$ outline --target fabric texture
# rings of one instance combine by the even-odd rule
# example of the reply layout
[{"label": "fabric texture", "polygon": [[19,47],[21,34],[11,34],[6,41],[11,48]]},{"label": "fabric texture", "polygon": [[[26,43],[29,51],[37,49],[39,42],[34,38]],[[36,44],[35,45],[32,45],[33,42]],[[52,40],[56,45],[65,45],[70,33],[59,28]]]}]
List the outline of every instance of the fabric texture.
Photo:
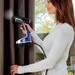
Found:
[{"label": "fabric texture", "polygon": [[[47,75],[68,75],[67,66],[66,62],[68,58],[70,48],[72,44],[74,37],[74,31],[72,27],[73,26],[68,25],[70,24],[65,23],[61,23],[57,25],[49,32],[49,34],[43,39],[45,40],[41,40],[34,31],[32,32],[31,33],[33,40],[33,41],[41,46],[42,46],[42,47],[44,50],[46,54],[47,58],[44,59],[38,62],[31,64],[23,66],[19,66],[18,71],[19,74],[30,72],[37,72],[42,71],[42,75],[46,75],[45,74],[46,69],[48,69],[48,71]],[[41,50],[40,51],[43,53]]]}]

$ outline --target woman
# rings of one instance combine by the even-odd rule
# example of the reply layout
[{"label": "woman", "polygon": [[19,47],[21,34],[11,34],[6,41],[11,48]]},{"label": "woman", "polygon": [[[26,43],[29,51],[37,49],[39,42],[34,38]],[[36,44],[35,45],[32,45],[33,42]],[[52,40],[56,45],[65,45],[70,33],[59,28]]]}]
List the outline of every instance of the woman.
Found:
[{"label": "woman", "polygon": [[[46,0],[45,2],[45,6],[47,9],[49,14],[55,14],[56,18],[56,25],[49,33],[44,39],[43,41],[37,36],[31,27],[27,24],[26,25],[28,28],[33,38],[33,41],[39,44],[40,45],[41,45],[45,52],[47,56],[47,58],[45,58],[45,59],[35,63],[24,66],[12,65],[11,68],[11,72],[10,70],[11,74],[15,75],[13,74],[19,74],[31,72],[37,72],[42,71],[42,75],[45,75],[46,69],[48,69],[47,75],[68,75],[67,66],[66,62],[68,58],[69,52],[69,50],[72,44],[74,37],[74,32],[75,26],[74,28],[75,23],[74,18],[73,8],[72,4],[72,0],[65,0],[67,1],[63,0]],[[21,26],[21,30],[23,31],[24,34],[25,32]],[[41,52],[43,53],[42,50]]]}]

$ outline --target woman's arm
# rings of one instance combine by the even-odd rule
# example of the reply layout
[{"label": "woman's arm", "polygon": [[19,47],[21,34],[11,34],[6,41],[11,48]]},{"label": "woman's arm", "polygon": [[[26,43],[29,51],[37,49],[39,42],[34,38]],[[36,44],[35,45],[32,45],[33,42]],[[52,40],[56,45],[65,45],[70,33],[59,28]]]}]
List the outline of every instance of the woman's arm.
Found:
[{"label": "woman's arm", "polygon": [[[30,26],[30,25],[25,23],[25,25],[26,25],[28,29],[31,34],[33,42],[34,42],[40,45],[41,46],[42,46],[42,42],[43,42],[37,35],[34,31]],[[20,28],[23,33],[26,34],[26,32],[23,28],[21,24],[20,27]],[[43,53],[41,49],[39,49],[42,53]],[[37,46],[37,48],[38,48],[38,47]]]},{"label": "woman's arm", "polygon": [[64,51],[71,39],[73,39],[73,32],[71,35],[71,32],[65,32],[67,31],[61,32],[59,31],[55,38],[54,42],[52,46],[48,55],[48,57],[43,60],[39,62],[36,62],[36,63],[24,66],[19,66],[18,71],[19,74],[23,73],[32,72],[37,72],[42,71],[48,69],[52,69],[60,59],[64,52]]},{"label": "woman's arm", "polygon": [[51,69],[55,67],[53,66],[57,65],[55,64],[58,63],[62,56],[64,52],[66,47],[67,47],[68,44],[70,44],[69,47],[69,49],[73,41],[74,37],[74,31],[72,30],[67,29],[63,29],[61,32],[59,29],[57,34],[55,34],[56,36],[54,40],[53,44],[47,57],[46,59],[45,57],[45,59],[35,63],[24,66],[16,66],[15,68],[14,64],[11,68],[11,73],[15,74],[18,73],[19,74],[31,72],[37,72],[42,71],[47,69]]}]

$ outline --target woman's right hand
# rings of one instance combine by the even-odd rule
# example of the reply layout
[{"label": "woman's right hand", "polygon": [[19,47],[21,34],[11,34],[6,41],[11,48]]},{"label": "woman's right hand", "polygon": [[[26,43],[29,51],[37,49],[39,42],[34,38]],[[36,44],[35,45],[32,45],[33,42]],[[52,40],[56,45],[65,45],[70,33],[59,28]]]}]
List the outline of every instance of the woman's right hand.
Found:
[{"label": "woman's right hand", "polygon": [[[30,34],[33,30],[30,26],[29,24],[25,23],[25,24],[30,32]],[[20,25],[20,31],[21,29],[23,33],[26,34],[26,31],[24,30],[22,25]]]}]

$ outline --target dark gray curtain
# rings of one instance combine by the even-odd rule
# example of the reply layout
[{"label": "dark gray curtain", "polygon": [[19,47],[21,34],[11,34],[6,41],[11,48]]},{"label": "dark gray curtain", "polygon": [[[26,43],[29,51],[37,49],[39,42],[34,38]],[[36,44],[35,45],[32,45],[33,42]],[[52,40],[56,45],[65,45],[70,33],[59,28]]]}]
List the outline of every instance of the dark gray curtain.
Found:
[{"label": "dark gray curtain", "polygon": [[0,0],[0,74],[3,75],[3,71],[4,63],[4,55],[3,57],[4,51],[4,17],[3,19],[4,15],[4,0]]},{"label": "dark gray curtain", "polygon": [[[13,14],[13,15],[20,16],[24,17],[29,18],[32,20],[30,26],[31,24],[32,29],[33,28],[34,22],[34,0],[0,0],[0,74],[3,75],[10,75],[10,67],[12,64],[23,65],[30,64],[28,63],[33,63],[34,61],[34,53],[33,46],[29,46],[25,45],[21,46],[16,45],[15,41],[16,43],[16,39],[17,40],[24,36],[23,34],[19,29],[17,24],[13,23],[12,19],[7,19],[5,16],[6,12],[9,11],[9,15],[11,15],[10,10],[12,10]],[[28,75],[30,74],[28,73],[27,73]]]}]

